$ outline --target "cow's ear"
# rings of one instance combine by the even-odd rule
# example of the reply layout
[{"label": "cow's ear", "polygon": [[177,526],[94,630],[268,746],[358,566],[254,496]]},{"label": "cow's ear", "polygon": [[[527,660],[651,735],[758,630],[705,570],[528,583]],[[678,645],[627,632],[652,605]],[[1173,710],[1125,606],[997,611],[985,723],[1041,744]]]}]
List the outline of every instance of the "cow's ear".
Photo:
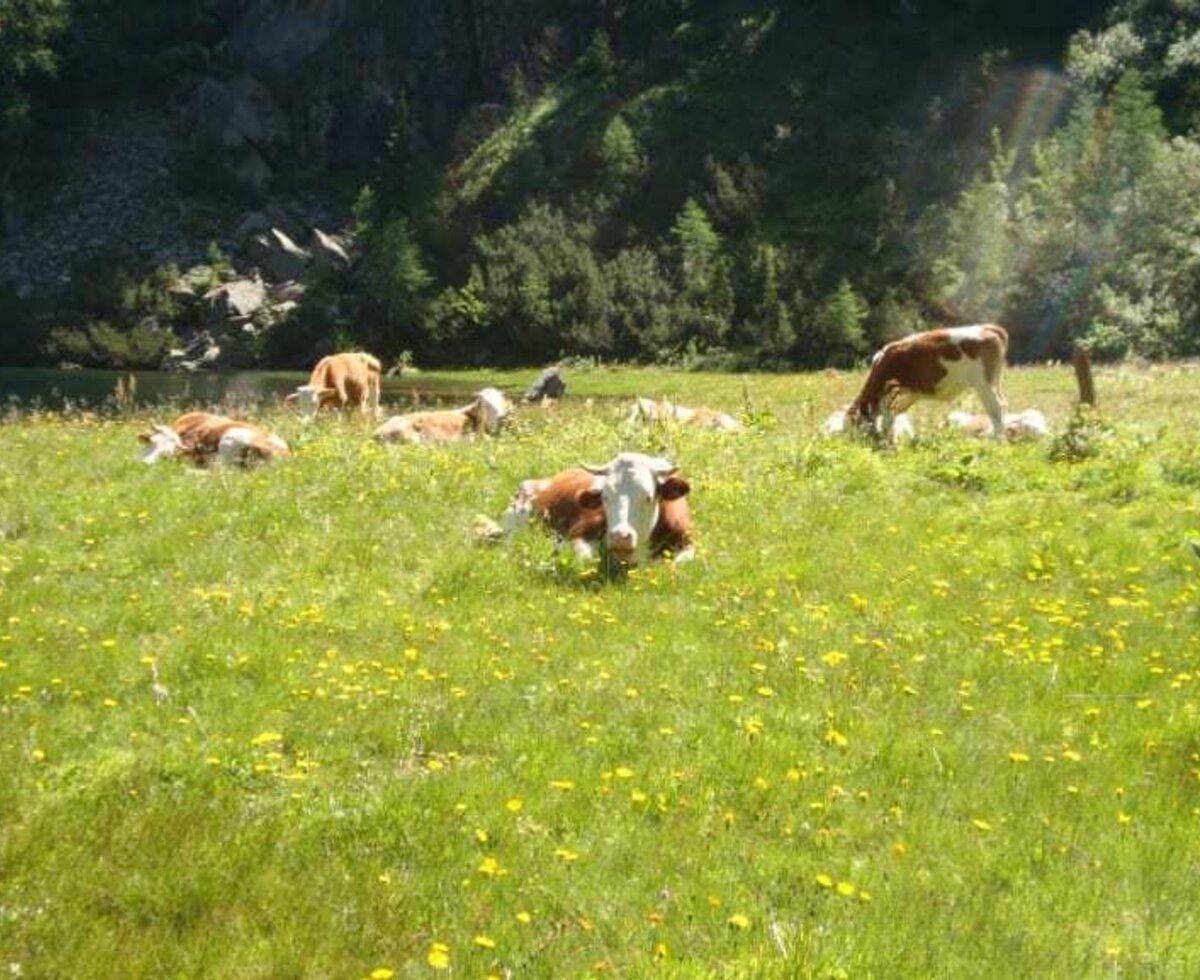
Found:
[{"label": "cow's ear", "polygon": [[659,496],[665,500],[672,500],[680,498],[687,495],[690,490],[690,484],[684,479],[677,476],[671,476],[659,482],[658,488]]},{"label": "cow's ear", "polygon": [[152,437],[152,433],[144,431],[137,434],[137,438],[140,442],[145,443],[150,443]]},{"label": "cow's ear", "polygon": [[598,488],[593,487],[580,491],[577,497],[577,501],[582,509],[587,510],[596,510],[602,508],[603,504],[603,500],[601,492]]}]

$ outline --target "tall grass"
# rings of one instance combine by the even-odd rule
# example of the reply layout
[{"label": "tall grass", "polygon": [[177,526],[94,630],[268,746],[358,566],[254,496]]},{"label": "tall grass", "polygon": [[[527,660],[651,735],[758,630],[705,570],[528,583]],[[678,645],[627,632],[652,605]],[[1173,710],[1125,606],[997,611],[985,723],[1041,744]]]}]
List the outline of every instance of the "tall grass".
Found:
[{"label": "tall grass", "polygon": [[[742,378],[641,372],[577,374],[560,410],[528,409],[505,437],[433,450],[374,446],[359,423],[268,417],[298,451],[292,463],[250,473],[134,463],[139,416],[12,414],[0,428],[0,964],[19,977],[671,977],[1195,977],[1200,971],[1195,875],[1200,857],[1200,569],[1184,543],[1200,533],[1200,444],[1188,406],[1197,373],[1177,368],[1101,374],[1102,423],[1075,435],[1090,451],[1056,456],[1046,444],[990,445],[940,431],[929,410],[917,445],[894,453],[816,439],[817,420],[851,393],[847,374]],[[700,546],[696,563],[651,565],[619,580],[568,562],[533,528],[499,549],[471,542],[473,516],[499,513],[518,480],[628,448],[670,452],[689,475]],[[620,403],[587,396],[638,392],[748,412],[755,423],[743,437],[625,427]],[[1011,372],[1010,404],[1041,407],[1061,430],[1071,413],[1070,372],[1046,368]]]}]

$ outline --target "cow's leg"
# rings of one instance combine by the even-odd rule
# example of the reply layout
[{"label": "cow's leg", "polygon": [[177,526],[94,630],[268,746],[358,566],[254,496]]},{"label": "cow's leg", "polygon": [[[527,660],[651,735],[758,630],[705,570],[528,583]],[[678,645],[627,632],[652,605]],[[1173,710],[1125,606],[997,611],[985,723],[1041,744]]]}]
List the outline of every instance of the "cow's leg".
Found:
[{"label": "cow's leg", "polygon": [[1004,419],[1004,406],[1002,398],[993,387],[985,382],[979,385],[976,389],[977,394],[992,424],[993,430],[993,437],[998,440],[1003,439],[1005,434]]}]

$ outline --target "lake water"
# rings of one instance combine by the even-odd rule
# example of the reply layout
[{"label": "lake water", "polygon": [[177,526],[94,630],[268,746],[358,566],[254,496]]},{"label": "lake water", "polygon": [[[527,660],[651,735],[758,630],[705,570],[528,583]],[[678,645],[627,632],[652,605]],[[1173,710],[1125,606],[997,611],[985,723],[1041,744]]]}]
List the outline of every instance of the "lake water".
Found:
[{"label": "lake water", "polygon": [[[133,377],[132,400],[138,406],[176,405],[180,407],[200,407],[221,404],[230,407],[264,403],[279,404],[284,396],[308,380],[307,372],[251,371],[193,374],[153,371],[62,370],[0,368],[0,409],[12,405],[57,410],[69,407],[101,409],[114,406],[118,384],[127,385]],[[421,376],[383,379],[382,400],[386,405],[438,404],[469,401],[474,391],[487,382],[467,387],[460,381]]]}]

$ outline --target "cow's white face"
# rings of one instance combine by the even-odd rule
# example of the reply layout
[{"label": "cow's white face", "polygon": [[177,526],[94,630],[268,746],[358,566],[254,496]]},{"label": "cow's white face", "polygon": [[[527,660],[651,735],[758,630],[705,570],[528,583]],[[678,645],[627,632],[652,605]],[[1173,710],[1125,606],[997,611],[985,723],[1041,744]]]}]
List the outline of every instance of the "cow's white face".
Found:
[{"label": "cow's white face", "polygon": [[580,494],[580,504],[587,509],[604,508],[607,528],[606,539],[609,551],[623,564],[636,564],[646,559],[651,536],[659,517],[661,501],[685,495],[689,489],[687,482],[675,476],[677,467],[667,459],[636,453],[622,453],[605,467],[584,466],[597,477],[591,488]]},{"label": "cow's white face", "polygon": [[184,447],[181,439],[174,429],[161,425],[154,425],[150,431],[139,435],[139,439],[146,445],[139,457],[140,461],[147,464],[153,464],[164,458],[171,458],[183,453]]},{"label": "cow's white face", "polygon": [[327,389],[312,385],[303,385],[298,387],[289,399],[294,401],[303,419],[310,420],[316,416],[321,403],[321,394]]},{"label": "cow's white face", "polygon": [[478,411],[478,424],[483,431],[493,435],[498,432],[503,421],[509,414],[511,410],[509,402],[502,392],[492,386],[478,392],[476,396],[476,403]]}]

